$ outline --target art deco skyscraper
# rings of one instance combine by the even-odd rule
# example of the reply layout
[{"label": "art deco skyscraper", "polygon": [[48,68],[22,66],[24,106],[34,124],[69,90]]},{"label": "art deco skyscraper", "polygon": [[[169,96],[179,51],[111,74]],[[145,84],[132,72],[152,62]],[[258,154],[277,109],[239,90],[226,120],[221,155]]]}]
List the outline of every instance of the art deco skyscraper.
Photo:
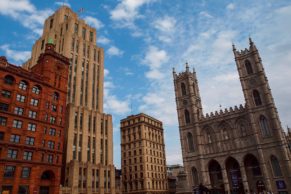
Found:
[{"label": "art deco skyscraper", "polygon": [[112,132],[112,116],[103,113],[103,91],[104,69],[104,50],[96,45],[96,30],[88,25],[74,13],[69,7],[63,6],[52,15],[45,21],[42,37],[37,40],[33,47],[31,59],[23,67],[30,68],[36,64],[38,56],[44,51],[44,45],[49,39],[53,39],[56,47],[56,51],[70,59],[69,78],[68,82],[67,111],[66,153],[65,159],[64,186],[63,193],[115,193],[114,186],[115,176],[114,176]]},{"label": "art deco skyscraper", "polygon": [[123,193],[132,194],[143,194],[154,193],[159,194],[164,193],[168,193],[166,162],[165,157],[165,147],[164,143],[162,122],[145,114],[141,113],[141,114],[129,116],[121,121],[121,141],[122,163],[122,189]]}]

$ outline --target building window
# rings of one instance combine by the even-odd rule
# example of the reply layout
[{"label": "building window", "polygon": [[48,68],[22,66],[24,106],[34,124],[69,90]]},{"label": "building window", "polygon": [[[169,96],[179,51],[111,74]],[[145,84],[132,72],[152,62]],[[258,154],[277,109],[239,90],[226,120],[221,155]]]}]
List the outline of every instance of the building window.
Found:
[{"label": "building window", "polygon": [[32,155],[34,154],[30,151],[24,151],[23,155],[23,159],[26,160],[32,160]]},{"label": "building window", "polygon": [[52,128],[50,128],[49,133],[49,135],[54,136],[56,135],[56,129]]},{"label": "building window", "polygon": [[13,120],[13,128],[22,128],[22,121],[18,120]]},{"label": "building window", "polygon": [[78,32],[78,25],[79,24],[75,23],[74,28],[74,33],[77,34]]},{"label": "building window", "polygon": [[275,156],[272,155],[270,159],[271,159],[271,163],[274,176],[275,177],[282,176],[282,173],[279,161],[278,160]]},{"label": "building window", "polygon": [[82,38],[85,39],[86,37],[86,29],[84,27],[82,30]]},{"label": "building window", "polygon": [[37,112],[33,111],[30,110],[28,116],[30,118],[34,118],[35,119],[37,115]]},{"label": "building window", "polygon": [[26,137],[26,144],[29,145],[34,145],[35,138],[33,137]]},{"label": "building window", "polygon": [[189,152],[194,152],[194,145],[192,133],[188,132],[187,135],[187,139]]},{"label": "building window", "polygon": [[38,99],[32,99],[31,98],[30,105],[34,106],[38,106],[38,101],[39,103]]},{"label": "building window", "polygon": [[8,158],[12,159],[16,159],[17,157],[18,150],[12,149],[8,149],[7,156]]},{"label": "building window", "polygon": [[6,75],[4,79],[5,84],[12,85],[13,85],[15,80],[13,76],[9,75]]},{"label": "building window", "polygon": [[263,137],[268,137],[272,135],[267,119],[262,115],[261,114],[259,122],[260,124],[261,132]]},{"label": "building window", "polygon": [[254,101],[256,106],[262,105],[261,96],[260,98],[260,93],[256,90],[253,91],[253,95]]},{"label": "building window", "polygon": [[186,85],[183,83],[181,83],[181,89],[182,95],[186,95],[187,94],[186,91]]},{"label": "building window", "polygon": [[17,93],[16,100],[19,102],[25,102],[25,99],[26,97],[22,95],[18,94]]},{"label": "building window", "polygon": [[21,142],[20,141],[20,136],[19,135],[11,134],[10,138],[10,142],[17,143]]},{"label": "building window", "polygon": [[36,124],[30,123],[28,123],[28,125],[27,130],[32,131],[36,131]]},{"label": "building window", "polygon": [[21,177],[24,178],[29,178],[31,170],[31,168],[29,167],[23,167],[22,170]]},{"label": "building window", "polygon": [[4,172],[4,176],[5,178],[9,178],[14,177],[14,175],[16,167],[14,166],[5,166]]},{"label": "building window", "polygon": [[11,96],[11,92],[6,90],[2,90],[1,95],[6,98],[10,98]]},{"label": "building window", "polygon": [[57,112],[57,106],[52,104],[51,107],[52,112]]},{"label": "building window", "polygon": [[53,95],[53,100],[55,101],[59,100],[59,94],[56,92],[54,92]]},{"label": "building window", "polygon": [[50,21],[50,30],[53,26],[54,18],[53,20],[53,17]]},{"label": "building window", "polygon": [[0,116],[0,126],[6,126],[7,122],[7,118],[5,117]]},{"label": "building window", "polygon": [[53,141],[48,141],[48,148],[53,149],[54,149],[54,146],[55,142]]},{"label": "building window", "polygon": [[40,88],[37,86],[33,86],[32,91],[32,93],[37,94],[41,93],[40,92]]},{"label": "building window", "polygon": [[51,124],[55,124],[56,118],[52,116],[50,116],[50,122]]},{"label": "building window", "polygon": [[94,32],[90,31],[90,42],[93,42],[93,33]]},{"label": "building window", "polygon": [[19,89],[26,90],[28,85],[25,81],[20,81],[19,85]]},{"label": "building window", "polygon": [[23,115],[24,109],[19,107],[15,107],[14,109],[14,113],[18,115]]},{"label": "building window", "polygon": [[18,189],[18,194],[28,194],[29,192],[29,186],[25,185],[20,185]]},{"label": "building window", "polygon": [[188,110],[186,108],[184,111],[185,120],[186,124],[189,124],[190,122],[190,114]]},{"label": "building window", "polygon": [[0,111],[8,111],[9,107],[9,105],[4,103],[0,103]]},{"label": "building window", "polygon": [[48,157],[48,163],[53,163],[53,155],[49,154]]},{"label": "building window", "polygon": [[248,74],[252,74],[253,72],[252,66],[249,60],[246,60],[245,63],[245,67],[247,71]]},{"label": "building window", "polygon": [[[0,140],[3,140],[4,139],[4,132],[0,132]],[[0,151],[1,154],[1,151]],[[0,149],[0,150],[2,150]]]}]

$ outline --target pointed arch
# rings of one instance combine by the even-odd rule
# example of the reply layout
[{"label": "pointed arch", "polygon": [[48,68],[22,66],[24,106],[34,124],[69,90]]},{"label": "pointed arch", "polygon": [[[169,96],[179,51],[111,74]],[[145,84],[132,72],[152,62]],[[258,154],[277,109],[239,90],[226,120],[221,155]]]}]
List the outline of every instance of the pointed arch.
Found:
[{"label": "pointed arch", "polygon": [[194,167],[192,167],[191,170],[192,178],[193,186],[195,186],[199,184],[199,181],[197,169]]},{"label": "pointed arch", "polygon": [[15,78],[14,77],[10,75],[6,75],[4,78],[4,80],[5,84],[12,85],[14,84],[15,80]]},{"label": "pointed arch", "polygon": [[252,66],[249,60],[245,60],[245,67],[248,74],[252,74],[253,72]]},{"label": "pointed arch", "polygon": [[186,90],[186,86],[185,83],[182,82],[181,85],[181,89],[182,95],[186,95],[187,94]]},{"label": "pointed arch", "polygon": [[280,164],[276,156],[272,155],[271,154],[270,161],[271,159],[271,164],[273,172],[274,177],[282,176],[282,172],[281,169]]},{"label": "pointed arch", "polygon": [[209,178],[210,177],[211,186],[217,188],[223,189],[223,180],[221,167],[219,163],[215,160],[214,159],[212,160],[208,163]]},{"label": "pointed arch", "polygon": [[269,126],[267,118],[265,116],[261,115],[259,119],[259,120],[261,131],[263,137],[268,137],[272,135],[272,133]]},{"label": "pointed arch", "polygon": [[186,124],[189,124],[190,122],[190,114],[188,110],[186,108],[184,111],[185,120]]},{"label": "pointed arch", "polygon": [[256,106],[262,105],[262,103],[259,91],[257,90],[253,90],[253,95],[254,101]]},{"label": "pointed arch", "polygon": [[191,132],[188,132],[187,135],[187,140],[189,152],[194,152],[195,151],[194,147],[193,136]]}]

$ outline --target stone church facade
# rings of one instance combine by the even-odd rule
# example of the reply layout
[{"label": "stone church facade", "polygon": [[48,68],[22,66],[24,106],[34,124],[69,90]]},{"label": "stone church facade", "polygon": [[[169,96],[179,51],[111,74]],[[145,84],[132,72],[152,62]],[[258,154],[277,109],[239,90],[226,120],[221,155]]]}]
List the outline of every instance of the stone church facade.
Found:
[{"label": "stone church facade", "polygon": [[191,72],[187,63],[186,66],[186,71],[178,74],[173,70],[175,92],[183,159],[185,171],[187,175],[187,189],[190,193],[193,187],[201,183],[208,188],[213,189],[222,193],[249,193],[265,191],[270,191],[274,193],[291,193],[291,153],[288,147],[287,140],[280,122],[278,114],[259,53],[254,43],[249,39],[249,49],[237,51],[234,45],[233,50],[241,84],[246,104],[204,115],[203,113],[198,84],[195,71]]}]

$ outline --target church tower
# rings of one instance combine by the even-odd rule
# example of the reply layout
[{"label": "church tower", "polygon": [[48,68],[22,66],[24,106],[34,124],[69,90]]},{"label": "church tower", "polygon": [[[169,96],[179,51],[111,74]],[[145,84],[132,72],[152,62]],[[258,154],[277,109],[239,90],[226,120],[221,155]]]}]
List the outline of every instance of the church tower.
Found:
[{"label": "church tower", "polygon": [[[278,113],[274,101],[265,71],[258,51],[254,43],[250,37],[249,40],[249,48],[238,52],[233,44],[233,50],[238,71],[244,96],[246,103],[246,107],[249,114],[249,118],[251,122],[251,127],[253,131],[258,149],[258,155],[261,162],[262,172],[264,174],[267,190],[275,187],[276,186],[271,184],[277,181],[275,177],[279,176],[286,177],[291,183],[290,176],[291,172],[290,159],[290,154],[287,147]],[[279,170],[277,172],[273,171],[273,173],[269,170],[271,167],[267,160],[271,160],[271,166],[275,162],[281,163],[282,168],[287,170],[286,172]],[[276,142],[282,142],[281,146]],[[277,158],[275,155],[277,152]]]},{"label": "church tower", "polygon": [[[191,161],[188,161],[190,157],[197,156],[202,153],[202,149],[199,137],[199,121],[202,116],[202,107],[198,83],[195,70],[193,68],[193,72],[190,72],[188,63],[186,63],[186,71],[176,74],[175,69],[173,69],[174,84],[176,100],[177,109],[178,117],[180,132],[180,136],[182,151],[184,166],[185,170],[188,175],[187,180],[188,185],[193,185],[198,184],[198,173],[196,169],[192,169]],[[196,174],[192,180],[192,174]],[[198,165],[203,165],[202,163]]]}]

